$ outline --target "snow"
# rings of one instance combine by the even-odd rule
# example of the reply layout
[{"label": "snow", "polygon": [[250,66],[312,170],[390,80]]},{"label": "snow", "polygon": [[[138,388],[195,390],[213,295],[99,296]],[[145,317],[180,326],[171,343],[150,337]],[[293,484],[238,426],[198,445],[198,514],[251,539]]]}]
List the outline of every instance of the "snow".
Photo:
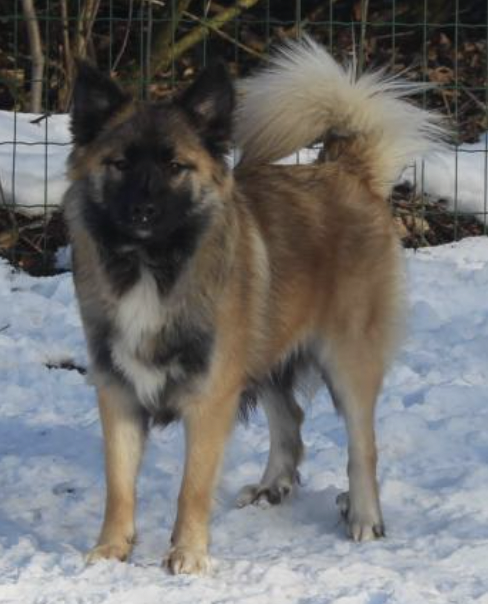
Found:
[{"label": "snow", "polygon": [[68,184],[65,172],[66,159],[70,150],[71,140],[68,115],[52,115],[41,119],[39,115],[0,111],[0,182],[6,201],[15,203],[18,210],[30,215],[43,214],[50,209],[59,205]]},{"label": "snow", "polygon": [[[69,115],[52,115],[40,121],[36,115],[0,111],[0,183],[7,201],[14,199],[17,208],[28,214],[42,214],[48,209],[58,206],[67,187],[65,164],[70,148]],[[405,171],[400,180],[415,184],[418,190],[437,199],[446,199],[449,210],[478,214],[479,221],[485,221],[488,201],[488,132],[477,144],[466,144],[427,156]],[[285,159],[279,163],[308,163],[314,161],[317,155],[317,149],[305,149]]]},{"label": "snow", "polygon": [[416,183],[417,189],[436,199],[440,198],[447,201],[447,208],[451,211],[476,214],[478,219],[482,222],[486,222],[486,216],[488,209],[488,133],[485,133],[476,144],[464,144],[457,148],[449,148],[441,152],[431,154],[416,162],[415,166],[408,169],[404,172],[402,179],[411,183]]},{"label": "snow", "polygon": [[169,575],[159,566],[169,540],[183,464],[183,439],[180,425],[152,433],[139,483],[138,542],[130,563],[104,562],[85,568],[83,554],[96,540],[103,510],[104,490],[101,434],[93,389],[78,371],[45,367],[65,361],[84,367],[87,358],[69,273],[40,279],[13,272],[5,262],[0,263],[0,600],[4,604],[150,604],[163,603],[437,604],[488,604],[488,239],[481,237],[442,247],[407,252],[410,310],[408,337],[387,378],[378,409],[379,477],[388,538],[374,543],[356,544],[347,540],[335,504],[336,495],[346,487],[346,441],[342,421],[335,414],[325,389],[308,406],[304,434],[308,454],[302,468],[303,486],[280,508],[236,508],[233,503],[241,485],[257,480],[264,466],[269,442],[263,414],[254,415],[248,428],[238,426],[230,443],[216,499],[212,530],[213,574],[203,578]]},{"label": "snow", "polygon": [[[248,429],[238,425],[231,441],[216,500],[212,531],[213,572],[208,578],[170,577],[159,566],[169,540],[183,464],[182,427],[174,426],[152,435],[139,483],[138,543],[130,564],[105,562],[86,568],[82,556],[96,539],[103,510],[104,488],[101,434],[93,389],[77,370],[47,368],[65,363],[86,367],[86,351],[69,274],[37,279],[13,271],[0,261],[0,576],[1,604],[208,602],[231,603],[370,604],[471,603],[488,604],[488,244],[485,238],[407,253],[410,305],[408,337],[388,376],[378,410],[379,477],[388,539],[357,545],[346,540],[334,499],[346,486],[346,441],[342,421],[335,415],[326,390],[321,390],[307,407],[304,437],[308,454],[302,468],[303,485],[281,508],[236,508],[233,503],[241,486],[256,480],[264,469],[269,441],[263,414],[256,414]],[[67,116],[52,116],[33,124],[37,116],[0,112],[0,180],[5,197],[31,213],[44,213],[46,206],[57,206],[66,187],[65,160],[70,148]],[[403,178],[420,183],[427,194],[446,199],[452,210],[486,212],[486,171],[488,138],[426,159],[405,173]],[[313,161],[316,151],[305,150],[284,162]],[[69,248],[58,252],[58,266],[69,266]]]}]

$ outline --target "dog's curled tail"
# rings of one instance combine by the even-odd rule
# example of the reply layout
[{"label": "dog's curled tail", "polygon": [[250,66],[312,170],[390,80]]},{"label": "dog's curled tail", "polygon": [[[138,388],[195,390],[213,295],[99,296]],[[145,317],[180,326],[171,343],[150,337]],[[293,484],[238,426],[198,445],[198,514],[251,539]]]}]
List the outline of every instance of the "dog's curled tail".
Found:
[{"label": "dog's curled tail", "polygon": [[240,101],[236,116],[236,142],[242,153],[240,165],[275,162],[318,140],[324,140],[327,152],[327,143],[333,140],[335,160],[347,163],[350,169],[369,184],[373,192],[385,197],[405,166],[416,158],[437,147],[442,147],[446,137],[440,116],[411,104],[404,97],[422,90],[422,85],[409,83],[397,77],[386,76],[383,72],[370,72],[357,77],[353,66],[344,70],[325,49],[306,37],[302,42],[294,42],[284,45],[264,69],[240,84]]}]

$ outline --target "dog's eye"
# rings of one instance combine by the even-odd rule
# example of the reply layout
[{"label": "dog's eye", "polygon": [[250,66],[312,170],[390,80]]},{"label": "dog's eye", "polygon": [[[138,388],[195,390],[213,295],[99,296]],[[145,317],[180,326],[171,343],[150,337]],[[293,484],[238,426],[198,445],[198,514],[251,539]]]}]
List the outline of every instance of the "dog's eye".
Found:
[{"label": "dog's eye", "polygon": [[113,166],[116,169],[121,172],[128,170],[129,166],[129,162],[125,159],[122,158],[118,159],[113,159],[107,158],[104,163],[109,166]]},{"label": "dog's eye", "polygon": [[186,166],[176,161],[171,161],[169,165],[170,171],[172,175],[177,175],[184,171],[186,168]]},{"label": "dog's eye", "polygon": [[113,162],[114,167],[118,170],[122,172],[127,170],[129,167],[129,163],[127,160],[123,159],[118,159]]}]

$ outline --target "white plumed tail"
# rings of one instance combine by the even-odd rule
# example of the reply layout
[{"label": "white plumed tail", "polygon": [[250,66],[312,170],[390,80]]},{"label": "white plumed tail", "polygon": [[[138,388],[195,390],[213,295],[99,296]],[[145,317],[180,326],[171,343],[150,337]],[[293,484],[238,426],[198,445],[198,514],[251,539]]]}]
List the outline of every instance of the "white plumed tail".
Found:
[{"label": "white plumed tail", "polygon": [[339,161],[348,162],[352,170],[368,181],[374,192],[385,197],[405,166],[427,152],[441,146],[446,137],[440,116],[412,104],[403,98],[420,91],[423,85],[409,83],[397,77],[390,77],[381,72],[370,72],[357,77],[353,68],[343,69],[324,49],[309,38],[299,42],[293,42],[283,46],[264,69],[240,84],[241,99],[236,116],[236,141],[242,152],[241,165],[274,162],[318,140],[327,140],[329,136],[341,138]]}]

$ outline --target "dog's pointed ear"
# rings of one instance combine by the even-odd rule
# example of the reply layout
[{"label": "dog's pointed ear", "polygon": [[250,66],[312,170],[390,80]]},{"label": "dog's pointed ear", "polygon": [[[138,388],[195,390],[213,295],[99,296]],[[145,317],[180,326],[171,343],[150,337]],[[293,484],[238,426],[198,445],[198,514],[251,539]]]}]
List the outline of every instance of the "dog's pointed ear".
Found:
[{"label": "dog's pointed ear", "polygon": [[183,92],[177,99],[179,106],[183,108],[190,117],[208,148],[214,154],[220,156],[227,152],[231,141],[233,113],[235,101],[235,92],[233,83],[227,68],[223,62],[216,62],[204,70],[192,85]]},{"label": "dog's pointed ear", "polygon": [[84,61],[78,60],[76,64],[77,72],[74,87],[71,114],[71,128],[75,145],[86,145],[94,139],[103,127],[104,123],[128,102],[129,98],[119,87],[116,83],[89,63]]}]

